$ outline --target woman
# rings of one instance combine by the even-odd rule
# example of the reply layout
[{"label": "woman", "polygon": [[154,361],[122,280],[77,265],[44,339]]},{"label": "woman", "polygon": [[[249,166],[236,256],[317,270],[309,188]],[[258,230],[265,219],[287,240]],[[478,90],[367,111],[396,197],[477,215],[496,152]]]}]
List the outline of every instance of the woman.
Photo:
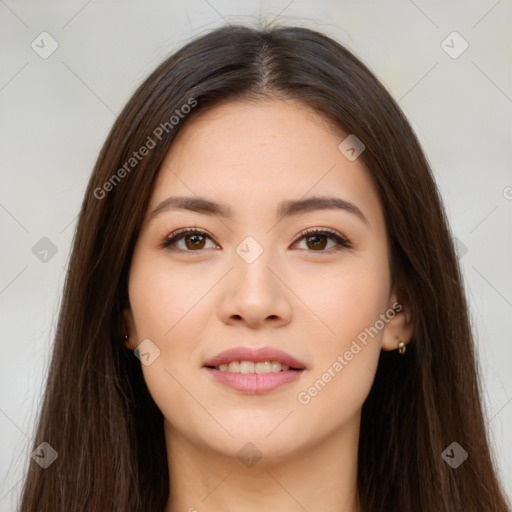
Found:
[{"label": "woman", "polygon": [[302,28],[255,29],[229,25],[194,40],[164,61],[137,90],[115,123],[98,158],[82,206],[67,277],[50,371],[34,449],[46,441],[59,456],[44,469],[33,456],[22,496],[21,511],[145,511],[282,510],[390,512],[395,511],[504,512],[508,507],[492,462],[485,429],[467,305],[447,220],[431,171],[411,127],[392,98],[370,71],[344,47],[318,32]]}]

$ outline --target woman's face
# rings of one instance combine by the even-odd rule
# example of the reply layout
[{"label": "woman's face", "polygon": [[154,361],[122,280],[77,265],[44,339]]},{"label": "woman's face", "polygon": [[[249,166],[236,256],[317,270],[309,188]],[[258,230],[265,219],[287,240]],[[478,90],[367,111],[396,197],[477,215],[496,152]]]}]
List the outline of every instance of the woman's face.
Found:
[{"label": "woman's face", "polygon": [[[134,349],[146,339],[140,350],[144,377],[152,397],[164,415],[166,431],[194,445],[233,456],[249,441],[267,458],[304,451],[332,436],[358,425],[361,407],[370,390],[381,349],[396,349],[398,335],[405,339],[403,314],[391,309],[397,298],[390,282],[387,233],[382,209],[375,187],[360,159],[338,148],[347,135],[337,134],[313,110],[293,102],[267,101],[254,104],[233,101],[216,107],[187,124],[173,144],[159,173],[136,247],[129,276],[129,348]],[[286,370],[284,355],[261,352],[262,362],[252,353],[226,356],[235,363],[215,369],[206,366],[221,366],[211,359],[229,349],[244,348],[256,351],[264,347],[285,352],[300,370]],[[330,198],[353,205],[351,209],[307,203],[313,198]],[[195,201],[196,207],[165,207],[167,199],[180,197]],[[165,247],[165,241],[184,228],[199,231],[182,235]],[[318,230],[324,233],[300,234],[305,230]],[[212,203],[222,205],[212,214]]]}]

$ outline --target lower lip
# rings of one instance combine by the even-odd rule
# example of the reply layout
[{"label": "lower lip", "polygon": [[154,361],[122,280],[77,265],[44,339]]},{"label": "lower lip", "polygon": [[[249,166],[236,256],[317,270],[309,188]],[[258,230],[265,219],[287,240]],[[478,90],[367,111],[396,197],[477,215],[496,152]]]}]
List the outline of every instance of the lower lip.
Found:
[{"label": "lower lip", "polygon": [[211,368],[205,368],[216,381],[236,390],[250,394],[258,394],[272,391],[284,385],[295,381],[301,377],[303,370],[291,370],[261,374],[249,374],[237,373],[226,371],[222,371]]}]

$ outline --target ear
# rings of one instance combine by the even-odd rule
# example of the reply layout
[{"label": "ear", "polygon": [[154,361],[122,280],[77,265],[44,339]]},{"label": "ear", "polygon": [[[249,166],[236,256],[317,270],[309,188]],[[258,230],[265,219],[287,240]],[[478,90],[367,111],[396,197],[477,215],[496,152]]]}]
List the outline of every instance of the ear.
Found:
[{"label": "ear", "polygon": [[135,350],[138,345],[138,339],[132,312],[130,308],[128,307],[123,310],[123,316],[125,320],[124,324],[125,326],[125,334],[128,335],[128,339],[124,341],[124,345],[127,349],[131,350]]},{"label": "ear", "polygon": [[399,341],[403,341],[407,345],[410,341],[412,337],[414,328],[412,309],[408,298],[396,284],[389,298],[388,309],[395,311],[394,317],[389,320],[385,325],[382,340],[382,350],[390,351],[398,348]]}]

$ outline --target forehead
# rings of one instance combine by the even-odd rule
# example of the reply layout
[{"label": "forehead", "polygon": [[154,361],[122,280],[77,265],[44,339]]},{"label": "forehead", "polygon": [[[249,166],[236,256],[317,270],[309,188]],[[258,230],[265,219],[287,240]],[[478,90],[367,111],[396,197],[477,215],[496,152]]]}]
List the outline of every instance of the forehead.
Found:
[{"label": "forehead", "polygon": [[375,228],[383,228],[384,219],[379,198],[370,174],[360,159],[351,162],[337,148],[348,134],[332,126],[324,117],[305,105],[290,101],[265,100],[255,103],[232,101],[215,106],[186,123],[174,141],[164,161],[156,181],[148,211],[171,195],[196,195],[231,205],[232,215],[274,214],[276,205],[283,201],[325,194],[337,196],[358,205]]}]

